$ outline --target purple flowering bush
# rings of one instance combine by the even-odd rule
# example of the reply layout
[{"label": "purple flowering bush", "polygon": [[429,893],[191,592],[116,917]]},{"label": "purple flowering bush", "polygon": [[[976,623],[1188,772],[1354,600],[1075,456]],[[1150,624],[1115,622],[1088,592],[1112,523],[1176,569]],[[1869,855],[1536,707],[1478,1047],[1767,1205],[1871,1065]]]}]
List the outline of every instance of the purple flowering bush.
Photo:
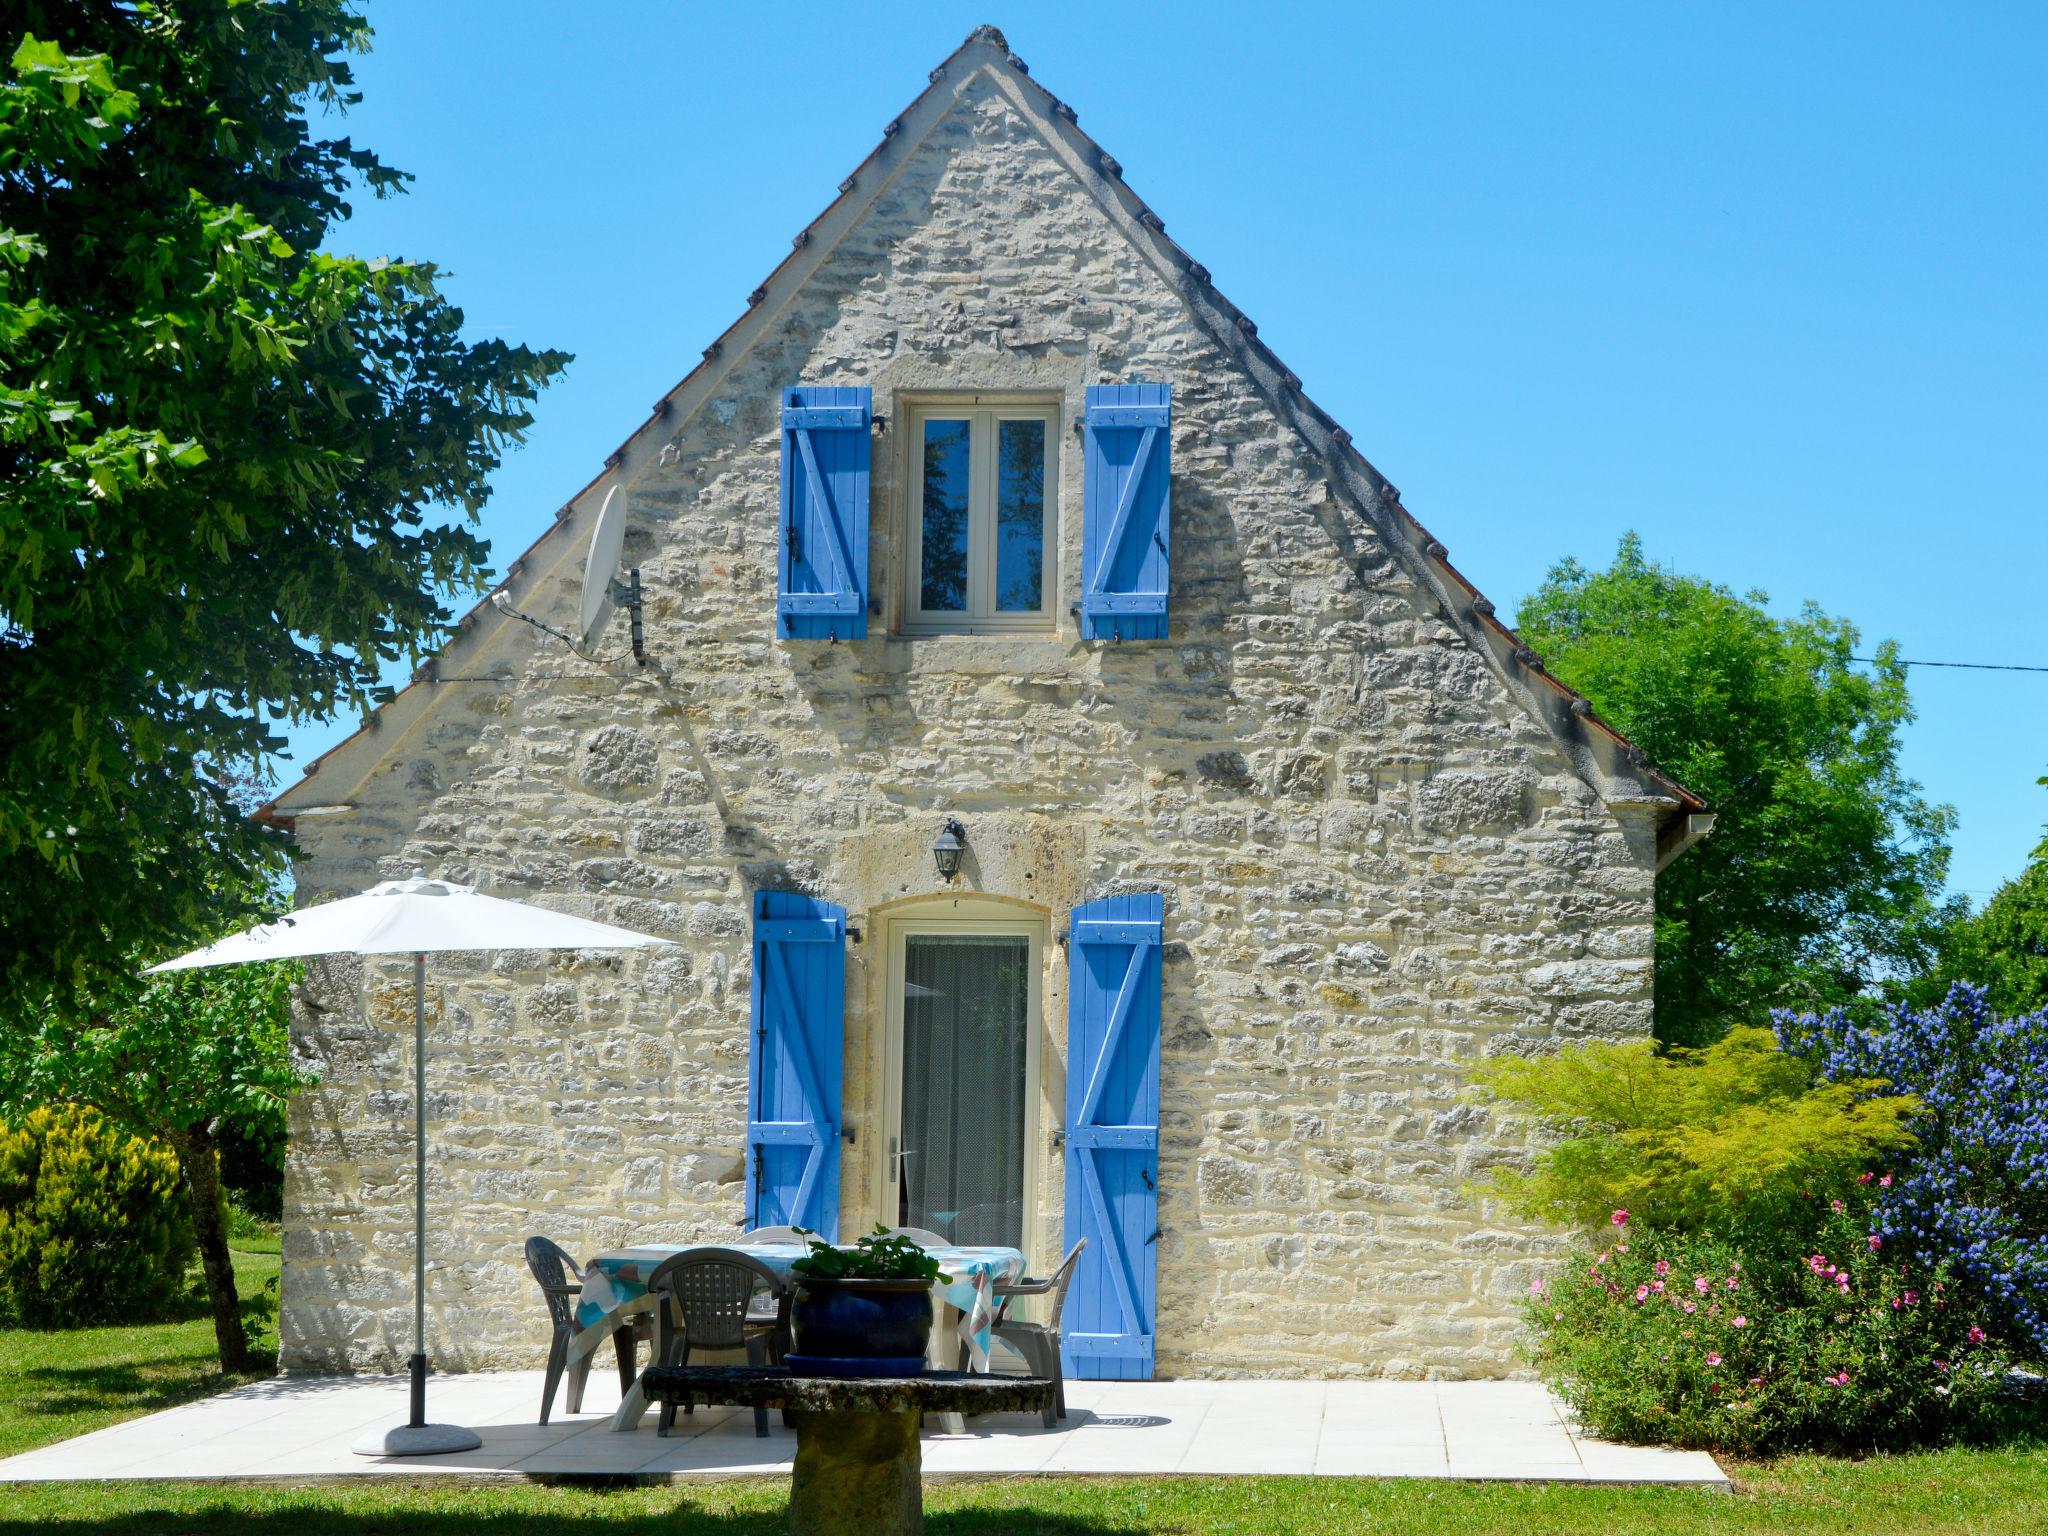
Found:
[{"label": "purple flowering bush", "polygon": [[1711,1234],[1637,1230],[1619,1210],[1608,1242],[1533,1289],[1526,1307],[1533,1363],[1589,1429],[1603,1437],[1745,1453],[1891,1446],[1991,1432],[2017,1410],[2004,1382],[2011,1362],[1985,1326],[1982,1300],[1939,1267],[1900,1260],[1870,1228],[1867,1196],[1859,1189],[1815,1212],[1810,1252],[1760,1257]]},{"label": "purple flowering bush", "polygon": [[1871,1023],[1839,1010],[1819,1015],[1774,1014],[1774,1027],[1785,1050],[1814,1064],[1823,1080],[1836,1083],[1879,1078],[1918,1103],[1908,1122],[1916,1141],[1870,1180],[1875,1229],[1892,1250],[1945,1266],[1987,1303],[1987,1328],[2038,1358],[2048,1357],[2048,1010],[2009,1019],[1994,1015],[1981,988],[1958,983],[1938,1006],[1918,1011],[1896,1007]]}]

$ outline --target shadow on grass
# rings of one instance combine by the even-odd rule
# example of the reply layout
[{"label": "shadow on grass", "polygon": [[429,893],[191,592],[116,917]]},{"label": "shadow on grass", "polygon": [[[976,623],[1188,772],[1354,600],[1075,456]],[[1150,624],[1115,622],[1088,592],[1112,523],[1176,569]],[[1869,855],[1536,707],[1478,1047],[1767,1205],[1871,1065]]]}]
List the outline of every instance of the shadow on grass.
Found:
[{"label": "shadow on grass", "polygon": [[219,1371],[214,1351],[208,1349],[144,1362],[122,1361],[68,1366],[54,1365],[23,1368],[16,1373],[10,1400],[11,1411],[38,1416],[62,1416],[114,1411],[126,1414],[152,1413],[276,1374],[275,1349],[259,1352],[252,1371],[231,1375]]},{"label": "shadow on grass", "polygon": [[[788,1529],[786,1506],[780,1497],[745,1496],[743,1509],[731,1494],[693,1492],[658,1501],[633,1499],[634,1508],[608,1509],[613,1500],[586,1488],[576,1509],[441,1508],[392,1502],[352,1509],[296,1501],[288,1508],[253,1510],[247,1497],[184,1501],[149,1508],[133,1503],[118,1514],[95,1510],[89,1501],[41,1510],[25,1519],[0,1515],[0,1536],[42,1536],[74,1526],[101,1536],[162,1536],[171,1531],[212,1536],[388,1536],[401,1529],[408,1536],[784,1536]],[[923,1527],[929,1536],[1129,1536],[1138,1529],[1168,1536],[1180,1527],[1113,1525],[1071,1515],[1012,1508],[928,1513]]]}]

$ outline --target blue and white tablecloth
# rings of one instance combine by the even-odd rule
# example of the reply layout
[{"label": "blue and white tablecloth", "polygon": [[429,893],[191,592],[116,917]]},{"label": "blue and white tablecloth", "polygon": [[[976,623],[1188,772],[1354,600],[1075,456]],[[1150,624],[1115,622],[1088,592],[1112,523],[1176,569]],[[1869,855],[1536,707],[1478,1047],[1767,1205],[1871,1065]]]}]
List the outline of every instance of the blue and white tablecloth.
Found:
[{"label": "blue and white tablecloth", "polygon": [[[728,1246],[761,1262],[787,1283],[793,1278],[793,1264],[808,1253],[807,1245],[792,1243],[705,1245],[646,1244],[595,1255],[583,1271],[583,1288],[577,1312],[578,1323],[587,1328],[645,1295],[647,1278],[663,1260],[693,1247]],[[1024,1256],[1018,1249],[995,1246],[939,1246],[927,1250],[940,1264],[943,1276],[933,1287],[934,1305],[947,1304],[959,1313],[958,1332],[975,1370],[986,1372],[993,1310],[991,1296],[994,1285],[1013,1283],[1025,1274]]]}]

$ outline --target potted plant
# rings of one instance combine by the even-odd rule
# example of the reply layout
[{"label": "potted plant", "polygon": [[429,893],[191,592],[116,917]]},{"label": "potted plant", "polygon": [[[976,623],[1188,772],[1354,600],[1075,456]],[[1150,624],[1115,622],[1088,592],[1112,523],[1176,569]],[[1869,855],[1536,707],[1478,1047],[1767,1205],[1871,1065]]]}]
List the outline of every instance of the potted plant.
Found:
[{"label": "potted plant", "polygon": [[941,1276],[940,1264],[916,1242],[879,1226],[850,1246],[833,1245],[799,1229],[809,1243],[809,1254],[792,1265],[797,1283],[792,1307],[793,1349],[787,1361],[799,1373],[914,1376],[924,1369],[932,1320],[931,1287]]}]

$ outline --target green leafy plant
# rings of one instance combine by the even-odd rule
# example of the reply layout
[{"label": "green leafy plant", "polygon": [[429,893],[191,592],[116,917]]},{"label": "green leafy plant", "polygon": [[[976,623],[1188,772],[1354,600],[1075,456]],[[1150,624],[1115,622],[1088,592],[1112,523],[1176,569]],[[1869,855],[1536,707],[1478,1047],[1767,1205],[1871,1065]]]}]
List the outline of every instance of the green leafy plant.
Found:
[{"label": "green leafy plant", "polygon": [[[1896,987],[1914,1007],[1938,1006],[1958,982],[1981,986],[1993,1011],[2011,1018],[2048,1008],[2048,836],[2035,846],[2023,871],[2001,885],[1977,913],[1959,916],[1942,934],[1937,963],[1925,974]],[[2037,781],[2048,787],[2048,777]]]},{"label": "green leafy plant", "polygon": [[1783,1052],[1769,1030],[1742,1027],[1705,1049],[1660,1051],[1649,1041],[1579,1046],[1546,1057],[1502,1057],[1480,1063],[1471,1074],[1477,1089],[1531,1112],[1556,1140],[1536,1154],[1530,1168],[1498,1168],[1480,1191],[1522,1214],[1577,1227],[1597,1226],[1622,1209],[1649,1227],[1770,1244],[1801,1241],[1811,1191],[1852,1182],[1857,1172],[1912,1142],[1908,1122],[1918,1103],[1866,1078],[1816,1084],[1813,1066]]},{"label": "green leafy plant", "polygon": [[184,1275],[194,1248],[175,1156],[166,1146],[129,1133],[89,1108],[56,1106],[34,1109],[11,1128],[0,1128],[0,1321],[43,1327],[158,1320],[172,1310],[184,1292]]},{"label": "green leafy plant", "polygon": [[1655,1027],[1661,1041],[1705,1045],[1734,1022],[1760,1022],[1770,1006],[1817,1008],[1844,1002],[1885,977],[1921,969],[1931,955],[1941,922],[1961,904],[1942,899],[1954,811],[1928,802],[1900,763],[1901,732],[1913,717],[1906,670],[1889,641],[1866,650],[1855,626],[1808,603],[1795,618],[1773,616],[1762,592],[1743,593],[1654,564],[1631,533],[1605,571],[1561,562],[1516,613],[1521,638],[1657,764],[1703,798],[1719,818],[1713,834],[1656,876]]},{"label": "green leafy plant", "polygon": [[809,1252],[791,1266],[795,1272],[816,1280],[919,1280],[930,1284],[942,1276],[942,1266],[921,1246],[908,1236],[892,1235],[886,1226],[878,1224],[874,1231],[849,1246],[834,1245],[799,1227],[798,1231],[808,1242]]},{"label": "green leafy plant", "polygon": [[1849,1195],[1809,1201],[1803,1251],[1761,1257],[1710,1234],[1645,1231],[1625,1220],[1599,1250],[1581,1249],[1553,1280],[1537,1283],[1527,1300],[1528,1355],[1544,1379],[1597,1435],[1742,1453],[1890,1447],[1993,1432],[2025,1411],[2009,1386],[2009,1357],[1980,1301],[1941,1268],[1905,1264],[1887,1250],[1852,1182]]},{"label": "green leafy plant", "polygon": [[0,1106],[19,1113],[44,1104],[81,1104],[167,1149],[186,1191],[224,1372],[253,1368],[229,1253],[228,1205],[220,1177],[218,1144],[223,1125],[236,1122],[281,1137],[289,1094],[312,1080],[291,1061],[288,1035],[289,997],[302,968],[293,961],[169,974],[109,996],[82,1022],[51,1006],[0,1033]]},{"label": "green leafy plant", "polygon": [[348,255],[339,249],[352,195],[402,192],[407,177],[327,127],[357,99],[348,54],[366,47],[370,31],[353,0],[139,0],[126,4],[9,6],[0,66],[0,678],[0,1020],[117,985],[135,957],[185,948],[220,915],[216,874],[224,865],[258,888],[287,865],[287,840],[239,812],[220,775],[278,752],[281,726],[376,702],[386,667],[431,650],[450,629],[449,597],[482,587],[488,550],[471,527],[495,467],[531,421],[527,406],[569,359],[492,339],[469,339],[432,263]]}]

